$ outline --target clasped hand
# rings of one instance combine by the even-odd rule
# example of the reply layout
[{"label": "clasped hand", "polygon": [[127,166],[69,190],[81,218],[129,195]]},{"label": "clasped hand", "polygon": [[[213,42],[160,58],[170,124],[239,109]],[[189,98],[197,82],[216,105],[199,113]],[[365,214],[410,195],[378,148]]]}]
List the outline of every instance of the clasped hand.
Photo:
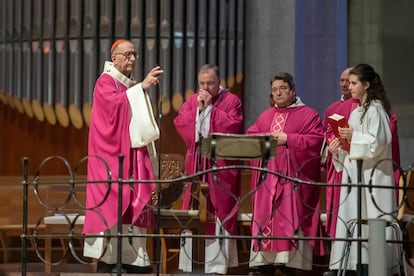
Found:
[{"label": "clasped hand", "polygon": [[274,140],[278,141],[277,142],[277,145],[282,145],[286,144],[287,140],[287,134],[284,132],[274,132],[270,134],[273,136]]},{"label": "clasped hand", "polygon": [[209,91],[201,89],[198,92],[197,100],[199,109],[202,110],[203,110],[208,107],[207,106],[211,104],[212,98],[212,96]]}]

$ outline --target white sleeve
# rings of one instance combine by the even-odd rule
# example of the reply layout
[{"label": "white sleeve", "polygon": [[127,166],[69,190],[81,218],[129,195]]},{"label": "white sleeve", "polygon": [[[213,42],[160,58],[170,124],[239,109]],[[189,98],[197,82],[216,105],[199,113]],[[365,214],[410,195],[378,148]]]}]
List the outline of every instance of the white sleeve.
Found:
[{"label": "white sleeve", "polygon": [[130,129],[130,133],[131,147],[133,148],[145,146],[159,138],[159,129],[156,123],[153,112],[149,96],[142,88],[141,82],[129,88],[126,92],[127,96],[130,106],[131,112]]},{"label": "white sleeve", "polygon": [[341,148],[340,147],[337,154],[332,154],[332,161],[336,171],[339,172],[343,170],[345,157],[349,154]]},{"label": "white sleeve", "polygon": [[373,158],[379,155],[383,152],[385,147],[391,142],[391,134],[389,126],[388,118],[385,111],[381,112],[377,108],[373,108],[371,112],[367,113],[362,124],[362,131],[354,131],[351,141],[350,154],[350,159],[362,159],[364,160]]},{"label": "white sleeve", "polygon": [[197,108],[196,127],[196,142],[197,142],[199,138],[199,133],[203,138],[207,138],[209,134],[210,130],[210,125],[211,115],[212,105],[208,105],[204,110],[200,111]]}]

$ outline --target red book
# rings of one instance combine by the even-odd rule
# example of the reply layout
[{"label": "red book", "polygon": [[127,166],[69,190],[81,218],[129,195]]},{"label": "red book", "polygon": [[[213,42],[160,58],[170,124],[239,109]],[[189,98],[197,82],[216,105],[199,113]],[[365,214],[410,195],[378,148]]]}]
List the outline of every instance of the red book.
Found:
[{"label": "red book", "polygon": [[327,118],[329,124],[332,130],[335,135],[339,140],[341,144],[342,149],[348,152],[350,151],[350,145],[347,139],[342,138],[340,137],[338,127],[344,128],[348,128],[349,126],[345,117],[336,113],[333,114]]}]

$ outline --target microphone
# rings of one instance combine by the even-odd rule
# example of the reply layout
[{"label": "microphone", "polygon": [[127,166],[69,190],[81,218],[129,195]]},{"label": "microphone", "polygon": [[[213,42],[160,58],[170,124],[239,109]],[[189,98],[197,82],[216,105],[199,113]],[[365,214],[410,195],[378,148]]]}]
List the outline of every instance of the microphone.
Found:
[{"label": "microphone", "polygon": [[203,113],[205,104],[204,100],[201,100],[201,105],[202,103],[203,108],[200,108],[199,106],[199,110],[198,114],[200,115],[202,111]]},{"label": "microphone", "polygon": [[200,102],[202,106],[202,108],[199,107],[198,115],[199,114],[200,115],[202,111],[203,113],[205,106],[205,101],[204,100],[200,100]]}]

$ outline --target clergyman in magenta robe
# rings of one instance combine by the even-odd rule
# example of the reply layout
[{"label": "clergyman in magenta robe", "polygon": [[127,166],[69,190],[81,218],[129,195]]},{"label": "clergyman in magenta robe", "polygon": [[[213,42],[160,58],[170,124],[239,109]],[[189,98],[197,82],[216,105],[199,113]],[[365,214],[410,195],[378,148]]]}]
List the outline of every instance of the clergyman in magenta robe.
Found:
[{"label": "clergyman in magenta robe", "polygon": [[[218,67],[208,64],[201,67],[198,76],[199,90],[185,101],[174,121],[175,127],[185,143],[187,149],[185,159],[185,174],[190,175],[202,170],[210,168],[210,161],[199,155],[198,142],[202,137],[208,137],[209,133],[215,132],[240,134],[242,130],[242,107],[240,99],[234,94],[224,88],[220,87],[220,81]],[[208,174],[205,179],[209,185],[209,191],[207,199],[208,213],[217,218],[207,225],[207,233],[211,234],[223,232],[217,226],[217,220],[228,233],[237,234],[237,200],[240,195],[240,170],[232,169],[217,172],[218,180],[214,179],[213,174]],[[225,252],[225,250],[215,249],[209,254],[209,247],[206,248],[206,259],[205,272],[226,274],[228,267],[237,266],[237,248],[234,240],[225,240],[223,247],[229,242],[229,248],[234,248],[235,252],[221,258],[218,252]],[[185,192],[183,199],[183,209],[189,209],[191,202],[191,184]],[[218,160],[217,166],[231,165],[238,161]],[[183,264],[179,266],[185,271],[191,271],[189,267],[185,268]]]},{"label": "clergyman in magenta robe", "polygon": [[[252,241],[253,245],[250,260],[250,267],[271,274],[268,270],[271,265],[283,265],[287,267],[308,270],[312,269],[312,254],[324,254],[322,244],[319,240],[296,241],[290,238],[296,236],[320,238],[321,231],[319,207],[320,201],[320,187],[316,185],[308,185],[295,183],[267,172],[265,180],[260,181],[259,172],[252,171],[251,189],[256,191],[253,197]],[[271,82],[272,91],[271,96],[272,106],[259,115],[255,123],[247,129],[247,134],[271,134],[277,141],[276,158],[268,160],[268,170],[281,173],[289,177],[297,177],[302,180],[316,182],[320,181],[320,165],[319,154],[323,139],[323,129],[319,115],[315,110],[303,104],[296,95],[293,77],[287,73],[280,73],[273,78]],[[259,235],[264,235],[260,240],[253,238]],[[266,237],[278,237],[283,239],[266,239]]]},{"label": "clergyman in magenta robe", "polygon": [[[158,77],[163,71],[158,67],[154,67],[142,82],[138,83],[129,77],[137,58],[133,43],[127,40],[118,40],[113,45],[111,51],[112,62],[106,62],[104,70],[96,83],[93,95],[92,115],[89,129],[88,148],[88,166],[87,177],[88,181],[95,181],[99,184],[88,184],[86,190],[86,210],[83,232],[87,234],[96,234],[108,230],[115,234],[118,217],[118,185],[115,181],[111,186],[105,183],[110,174],[111,180],[117,180],[119,176],[119,168],[118,155],[124,155],[122,174],[122,179],[150,180],[154,178],[153,170],[147,147],[154,140],[158,138],[159,131],[155,125],[153,133],[146,137],[148,127],[142,125],[154,123],[150,119],[152,110],[144,110],[148,96],[144,90],[158,83]],[[145,232],[147,227],[153,226],[153,214],[149,205],[154,187],[154,183],[144,184],[136,183],[132,185],[123,185],[122,210],[122,223],[125,231],[132,231],[136,234]],[[105,251],[102,237],[85,241],[84,256],[96,258],[102,257],[98,265],[98,272],[111,272],[116,262],[116,238],[106,244],[107,248]],[[122,266],[126,266],[127,272],[137,272],[142,271],[136,267],[150,268],[145,246],[145,238],[134,238],[134,247],[138,254],[128,244],[127,238],[123,240]],[[141,120],[141,125],[133,124]],[[108,198],[104,199],[109,188]]]}]

